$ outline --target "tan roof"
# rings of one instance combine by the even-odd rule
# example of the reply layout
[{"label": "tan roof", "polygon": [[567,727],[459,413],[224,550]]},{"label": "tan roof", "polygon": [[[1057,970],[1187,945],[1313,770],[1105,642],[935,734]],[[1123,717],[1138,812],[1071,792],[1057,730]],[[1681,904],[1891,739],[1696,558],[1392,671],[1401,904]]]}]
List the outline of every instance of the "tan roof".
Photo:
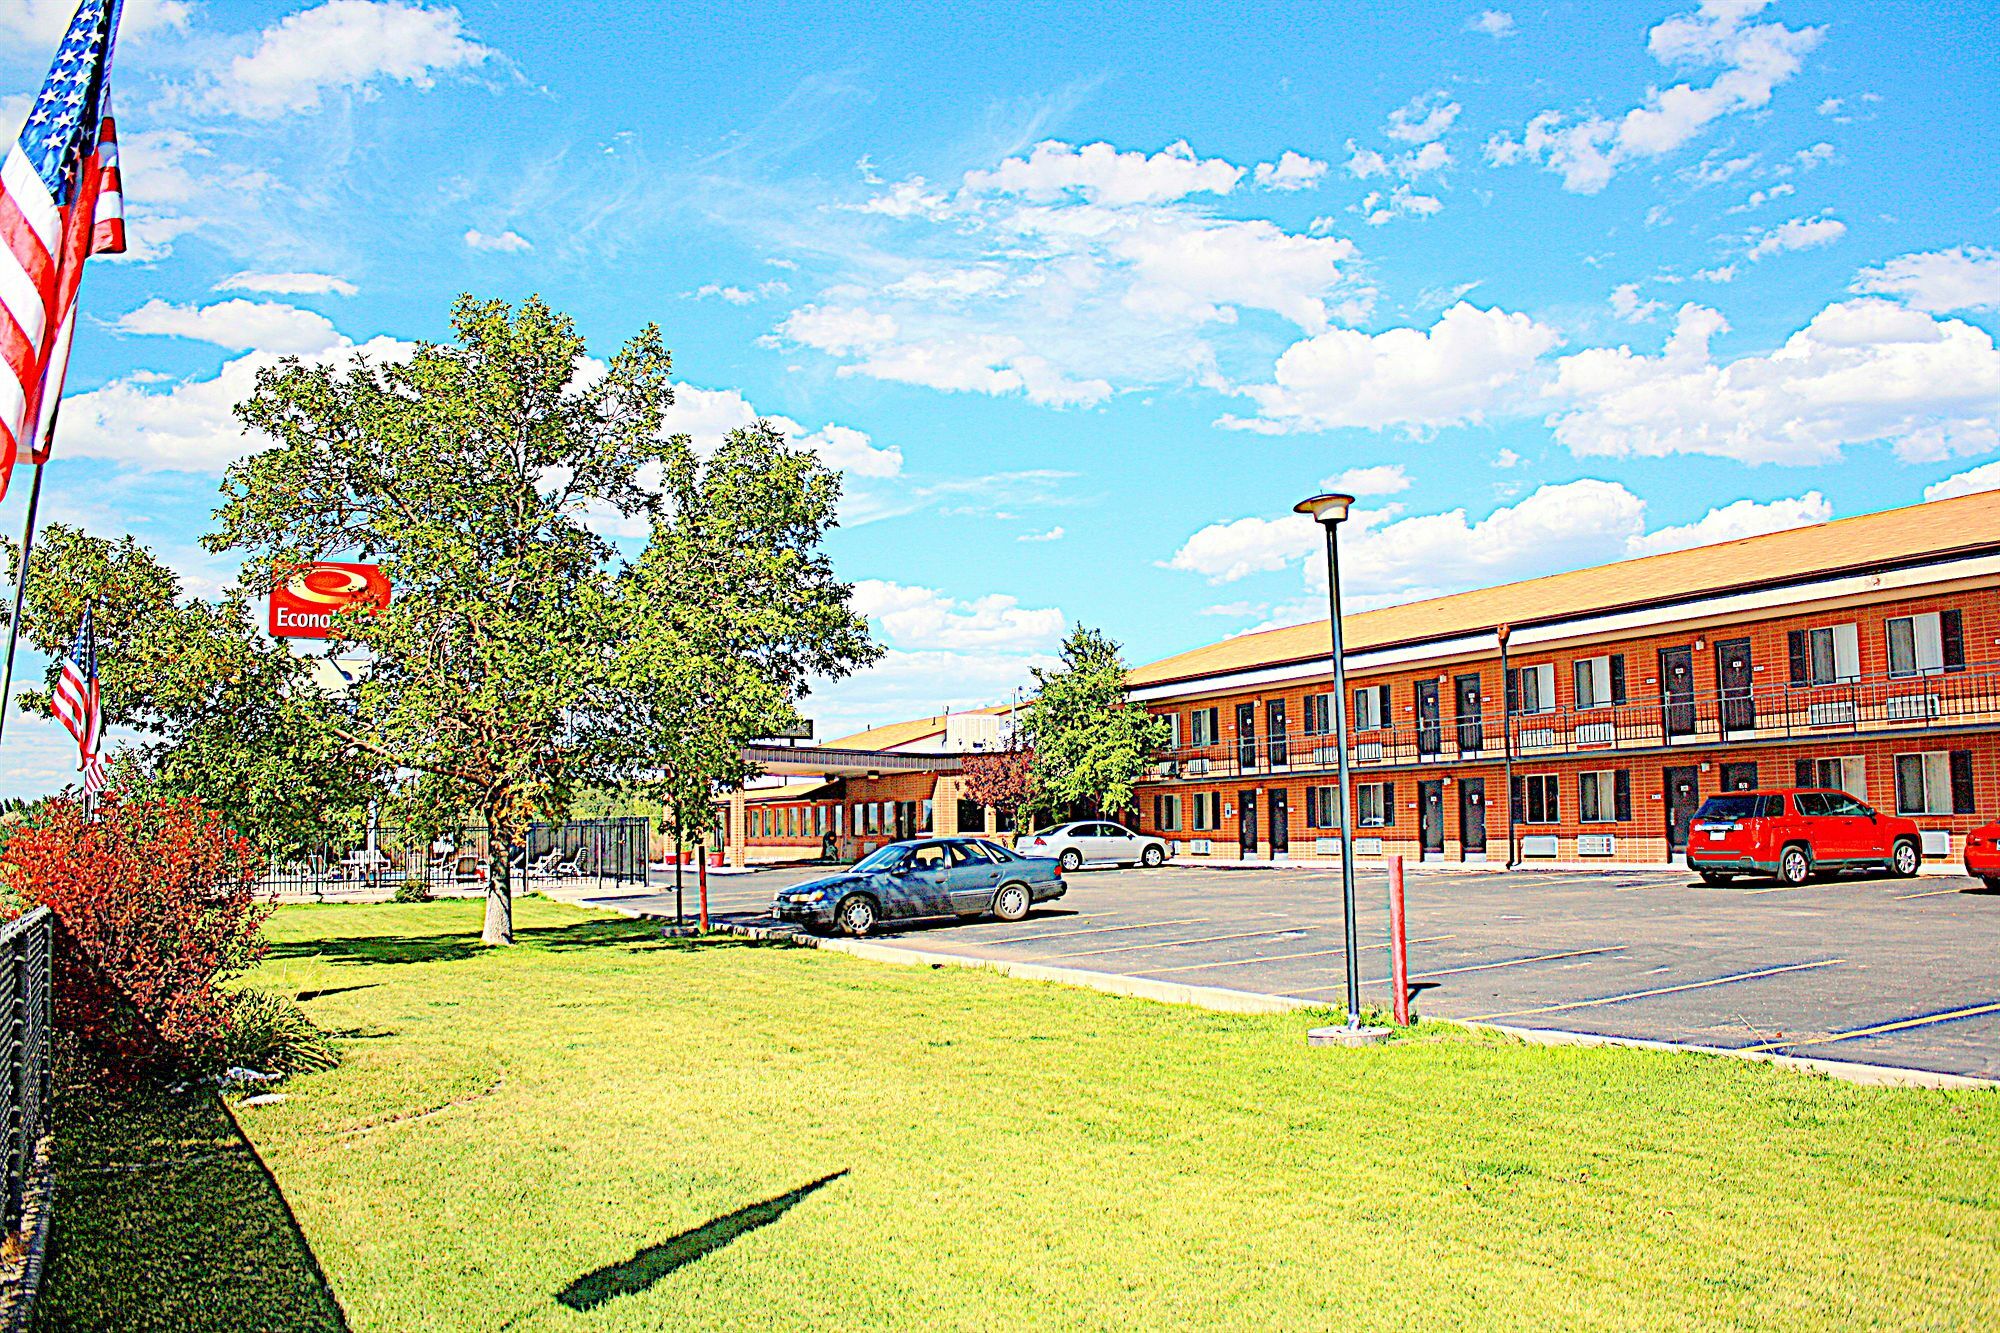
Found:
[{"label": "tan roof", "polygon": [[[1343,616],[1348,653],[1493,630],[1498,625],[1551,621],[1761,585],[1779,584],[1832,573],[2000,545],[2000,492],[1984,492],[1689,549]],[[1142,686],[1325,657],[1332,650],[1327,620],[1238,636],[1132,669],[1127,683]]]},{"label": "tan roof", "polygon": [[[941,736],[946,728],[947,715],[939,715],[879,726],[844,737],[824,742],[826,749],[886,750],[909,744],[933,735]],[[984,708],[964,710],[975,714],[994,715],[1006,712],[1013,705],[1004,704]]]},{"label": "tan roof", "polygon": [[820,777],[807,781],[790,783],[775,787],[746,789],[744,793],[746,803],[786,802],[800,799],[834,786]]}]

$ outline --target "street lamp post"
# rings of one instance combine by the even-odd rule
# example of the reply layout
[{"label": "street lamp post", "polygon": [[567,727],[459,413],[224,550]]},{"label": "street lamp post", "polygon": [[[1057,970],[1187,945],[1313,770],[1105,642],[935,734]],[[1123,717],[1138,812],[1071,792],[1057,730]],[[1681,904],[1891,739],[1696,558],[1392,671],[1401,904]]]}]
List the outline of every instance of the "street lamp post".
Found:
[{"label": "street lamp post", "polygon": [[1357,912],[1351,807],[1347,697],[1336,532],[1354,501],[1354,496],[1336,493],[1316,495],[1295,505],[1296,512],[1309,515],[1325,530],[1332,662],[1333,708],[1336,744],[1345,948],[1347,1024],[1344,1028],[1323,1028],[1310,1031],[1307,1038],[1314,1044],[1356,1044],[1386,1037],[1387,1028],[1361,1026]]}]

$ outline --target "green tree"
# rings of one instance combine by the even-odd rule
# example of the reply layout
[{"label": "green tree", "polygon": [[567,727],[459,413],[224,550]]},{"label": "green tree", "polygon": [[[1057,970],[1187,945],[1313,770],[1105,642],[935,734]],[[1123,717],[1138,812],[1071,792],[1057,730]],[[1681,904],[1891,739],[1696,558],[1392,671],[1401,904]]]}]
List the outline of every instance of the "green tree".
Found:
[{"label": "green tree", "polygon": [[1021,711],[1020,728],[1026,746],[1033,751],[1032,783],[1037,808],[1056,813],[1083,804],[1102,812],[1128,809],[1135,785],[1152,754],[1168,743],[1170,732],[1164,720],[1124,699],[1125,671],[1118,644],[1096,629],[1078,627],[1063,641],[1059,669],[1035,669],[1035,698]]},{"label": "green tree", "polygon": [[353,754],[337,729],[337,711],[310,682],[307,664],[260,633],[249,593],[231,587],[216,601],[185,595],[179,576],[130,536],[109,540],[54,522],[39,533],[27,586],[23,636],[51,659],[42,689],[22,691],[21,709],[47,717],[60,659],[74,640],[87,605],[91,611],[106,724],[138,732],[140,742],[121,749],[117,770],[121,783],[143,785],[167,800],[193,796],[267,853],[293,854],[343,825],[358,824],[381,765]]},{"label": "green tree", "polygon": [[[825,577],[806,615],[784,593],[789,581],[815,578],[816,543],[839,485],[816,461],[769,438],[761,456],[739,441],[704,468],[686,437],[661,434],[671,361],[656,327],[647,326],[600,369],[589,362],[571,321],[532,297],[518,309],[462,296],[452,309],[456,343],[422,345],[406,364],[376,365],[359,358],[343,370],[292,364],[264,373],[237,415],[277,444],[230,468],[211,548],[252,551],[267,581],[288,564],[348,553],[381,562],[395,592],[387,608],[341,612],[335,631],[371,652],[374,664],[349,701],[344,738],[398,770],[397,802],[417,829],[441,829],[469,809],[485,818],[495,847],[483,939],[512,942],[510,865],[530,819],[562,817],[578,791],[627,780],[649,786],[645,740],[673,737],[671,804],[687,808],[736,757],[726,741],[783,709],[803,687],[802,671],[834,671],[854,655],[837,636],[848,590]],[[603,528],[651,532],[647,554],[626,570]],[[749,571],[731,599],[697,615],[684,606],[731,584],[717,561]],[[704,613],[723,620],[710,647],[676,637]],[[776,672],[757,679],[714,666],[718,655]],[[659,662],[639,662],[638,637],[663,654]],[[788,486],[804,490],[809,503],[778,494]]]}]

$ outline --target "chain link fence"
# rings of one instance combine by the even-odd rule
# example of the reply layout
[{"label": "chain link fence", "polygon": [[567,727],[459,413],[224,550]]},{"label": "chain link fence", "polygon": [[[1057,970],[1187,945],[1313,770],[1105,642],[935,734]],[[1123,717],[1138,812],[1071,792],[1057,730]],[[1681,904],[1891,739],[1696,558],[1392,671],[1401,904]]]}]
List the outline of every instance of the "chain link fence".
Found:
[{"label": "chain link fence", "polygon": [[[298,856],[272,859],[259,885],[269,896],[327,898],[378,896],[417,883],[433,896],[482,892],[495,873],[490,832],[483,826],[466,826],[429,837],[400,826],[384,826],[357,838],[326,841]],[[512,849],[511,865],[516,885],[531,889],[550,881],[590,881],[599,885],[647,881],[649,821],[638,816],[531,824],[523,844]]]}]

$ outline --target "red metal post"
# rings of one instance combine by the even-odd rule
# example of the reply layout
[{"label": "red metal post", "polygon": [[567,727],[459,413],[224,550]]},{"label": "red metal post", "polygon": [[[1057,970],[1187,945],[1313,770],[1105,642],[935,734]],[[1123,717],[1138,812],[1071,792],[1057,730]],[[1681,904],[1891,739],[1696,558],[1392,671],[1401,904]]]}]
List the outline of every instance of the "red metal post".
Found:
[{"label": "red metal post", "polygon": [[710,927],[708,899],[708,874],[709,868],[707,855],[700,856],[698,876],[699,898],[699,921],[701,930],[705,935]]},{"label": "red metal post", "polygon": [[1392,855],[1389,859],[1392,992],[1394,1021],[1400,1026],[1408,1026],[1410,1022],[1409,990],[1404,899],[1404,863],[1401,855]]}]

